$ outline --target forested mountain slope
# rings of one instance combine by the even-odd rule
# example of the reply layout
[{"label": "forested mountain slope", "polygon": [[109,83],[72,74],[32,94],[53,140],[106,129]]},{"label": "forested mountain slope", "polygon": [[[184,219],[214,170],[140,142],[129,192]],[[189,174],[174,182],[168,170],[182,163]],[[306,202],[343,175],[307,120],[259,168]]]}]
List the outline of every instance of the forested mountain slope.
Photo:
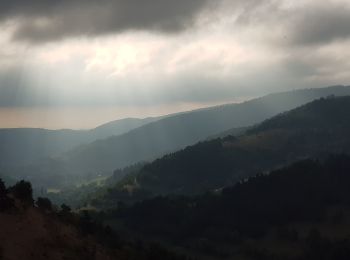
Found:
[{"label": "forested mountain slope", "polygon": [[194,194],[217,189],[230,185],[256,172],[272,169],[303,158],[322,157],[331,153],[350,153],[350,97],[337,97],[317,100],[293,110],[274,117],[248,130],[246,134],[239,137],[229,136],[199,143],[163,157],[143,166],[139,172],[126,177],[112,190],[105,195],[102,201],[115,201],[125,188],[133,187],[134,192],[142,190],[154,195],[161,194]]},{"label": "forested mountain slope", "polygon": [[332,155],[324,161],[312,160],[302,160],[290,166],[273,171],[268,174],[259,174],[216,193],[208,193],[193,197],[159,197],[141,202],[131,206],[119,204],[120,208],[100,214],[108,223],[123,223],[133,233],[142,234],[149,239],[158,239],[166,242],[175,248],[182,248],[197,253],[200,259],[237,259],[258,260],[262,259],[319,260],[344,260],[350,257],[349,227],[350,217],[350,193],[348,188],[350,184],[350,157],[343,155]]},{"label": "forested mountain slope", "polygon": [[331,95],[350,95],[350,87],[337,86],[326,88],[301,90],[282,93],[273,94],[238,104],[232,104],[199,110],[167,117],[133,130],[128,133],[118,136],[109,138],[104,140],[100,140],[88,145],[82,146],[68,153],[64,154],[63,159],[68,168],[76,172],[83,171],[111,171],[116,168],[121,168],[139,161],[152,160],[168,152],[171,152],[205,139],[209,136],[215,135],[232,128],[249,126],[260,122],[277,114],[297,107],[320,97]]}]

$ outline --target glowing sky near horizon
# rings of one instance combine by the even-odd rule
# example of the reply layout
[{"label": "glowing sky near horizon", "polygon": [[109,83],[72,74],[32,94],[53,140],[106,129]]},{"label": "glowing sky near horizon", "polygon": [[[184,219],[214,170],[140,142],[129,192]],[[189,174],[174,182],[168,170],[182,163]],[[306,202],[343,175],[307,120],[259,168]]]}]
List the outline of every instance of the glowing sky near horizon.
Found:
[{"label": "glowing sky near horizon", "polygon": [[289,1],[283,0],[239,0],[183,0],[179,1],[161,0],[140,1],[132,0],[99,1],[67,0],[49,2],[36,0],[4,0],[0,5],[0,127],[88,128],[117,118],[154,116],[230,102],[235,102],[276,91],[341,84],[347,85],[350,81],[350,50],[350,3],[345,0],[328,0],[324,1],[310,0]]}]

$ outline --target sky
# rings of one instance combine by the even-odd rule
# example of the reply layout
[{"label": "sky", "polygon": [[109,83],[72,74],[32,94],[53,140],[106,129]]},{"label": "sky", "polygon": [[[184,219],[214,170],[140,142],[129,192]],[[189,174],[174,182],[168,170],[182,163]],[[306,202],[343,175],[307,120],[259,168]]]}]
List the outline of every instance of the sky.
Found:
[{"label": "sky", "polygon": [[160,115],[214,105],[241,101],[270,93],[295,89],[336,85],[350,85],[350,0],[191,0],[44,0],[1,0],[0,8],[0,127],[40,127],[52,129],[69,128],[77,129],[90,128],[112,120],[127,117],[143,117]]}]

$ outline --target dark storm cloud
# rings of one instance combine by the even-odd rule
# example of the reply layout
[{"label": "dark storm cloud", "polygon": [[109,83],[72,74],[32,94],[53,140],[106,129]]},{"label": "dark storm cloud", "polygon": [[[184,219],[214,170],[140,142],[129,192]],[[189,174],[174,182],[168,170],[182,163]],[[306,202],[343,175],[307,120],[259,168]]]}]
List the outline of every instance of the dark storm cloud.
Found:
[{"label": "dark storm cloud", "polygon": [[176,1],[172,0],[104,0],[97,1],[87,0],[30,0],[13,0],[9,1],[5,0],[0,2],[0,19],[5,20],[15,20],[17,27],[14,35],[15,39],[35,42],[57,40],[65,37],[87,35],[89,36],[119,32],[127,30],[145,30],[165,32],[177,32],[185,29],[194,23],[198,14],[205,9],[214,4],[214,2],[209,0],[180,0]]},{"label": "dark storm cloud", "polygon": [[[290,17],[292,22],[290,39],[292,44],[304,46],[315,45],[323,45],[335,41],[350,38],[350,7],[345,5],[327,3],[329,4],[322,4],[318,6],[312,6],[301,10]],[[286,35],[288,35],[289,31],[286,31]]]},{"label": "dark storm cloud", "polygon": [[350,7],[345,4],[315,1],[296,9],[282,7],[282,1],[272,0],[261,1],[255,0],[155,0],[50,0],[2,0],[0,4],[0,21],[13,20],[16,26],[13,36],[14,40],[33,42],[41,42],[54,41],[69,37],[90,36],[118,33],[129,30],[141,30],[171,33],[175,33],[187,29],[196,24],[197,18],[203,11],[216,12],[216,17],[227,16],[237,16],[236,25],[245,26],[265,25],[267,29],[282,26],[289,44],[302,46],[324,44],[332,41],[345,39],[350,37]]}]

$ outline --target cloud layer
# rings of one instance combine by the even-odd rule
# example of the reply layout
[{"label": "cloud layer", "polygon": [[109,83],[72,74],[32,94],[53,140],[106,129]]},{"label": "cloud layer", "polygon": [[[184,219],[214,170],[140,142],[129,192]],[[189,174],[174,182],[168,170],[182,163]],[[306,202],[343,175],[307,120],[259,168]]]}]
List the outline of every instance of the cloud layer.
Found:
[{"label": "cloud layer", "polygon": [[291,21],[295,23],[292,26],[292,42],[296,44],[305,45],[320,45],[339,40],[344,40],[350,37],[350,6],[343,3],[341,4],[327,4],[327,1],[326,4],[322,3],[320,5],[312,6],[303,10]]},{"label": "cloud layer", "polygon": [[320,2],[315,0],[296,1],[276,0],[259,1],[255,0],[180,0],[176,1],[170,0],[150,0],[146,1],[132,0],[54,0],[50,1],[34,0],[5,0],[0,2],[0,21],[13,25],[12,36],[14,40],[34,43],[49,42],[70,38],[85,36],[86,37],[120,33],[127,31],[147,31],[163,33],[179,33],[194,27],[206,26],[215,20],[228,19],[232,21],[233,30],[263,26],[270,29],[274,34],[283,37],[284,42],[293,45],[313,45],[322,44],[337,40],[343,40],[350,37],[350,4],[345,1],[335,1],[329,0]]},{"label": "cloud layer", "polygon": [[61,0],[47,1],[33,0],[29,1],[23,0],[18,0],[10,1],[6,0],[0,2],[0,17],[4,20],[14,20],[16,27],[14,34],[14,38],[20,40],[25,40],[33,42],[50,41],[61,39],[66,37],[87,36],[94,36],[104,34],[116,33],[128,30],[146,30],[170,33],[178,32],[186,29],[194,24],[198,15],[203,11],[214,5],[212,1],[208,0],[182,0],[178,1],[168,0],[150,0],[146,1],[132,0],[101,0],[97,1],[89,0]]},{"label": "cloud layer", "polygon": [[150,106],[174,107],[184,104],[197,106],[234,101],[278,91],[308,87],[317,87],[350,83],[350,25],[350,4],[348,0],[263,0],[98,0],[10,0],[0,1],[0,105],[0,109],[5,108],[65,108],[73,106],[80,108],[100,108],[104,106],[122,107],[132,107],[141,111]]}]

